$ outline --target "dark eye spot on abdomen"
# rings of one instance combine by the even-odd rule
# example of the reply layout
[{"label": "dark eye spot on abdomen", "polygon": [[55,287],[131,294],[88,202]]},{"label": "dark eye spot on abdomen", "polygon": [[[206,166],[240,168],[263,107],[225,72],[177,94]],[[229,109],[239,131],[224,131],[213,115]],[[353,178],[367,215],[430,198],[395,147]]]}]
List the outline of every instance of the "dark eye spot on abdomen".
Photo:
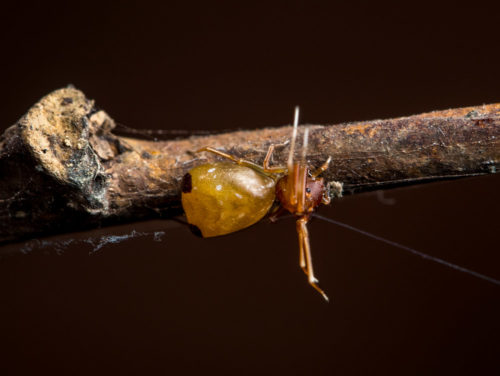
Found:
[{"label": "dark eye spot on abdomen", "polygon": [[190,173],[186,173],[183,178],[182,180],[181,187],[182,193],[190,193],[192,189],[192,178]]}]

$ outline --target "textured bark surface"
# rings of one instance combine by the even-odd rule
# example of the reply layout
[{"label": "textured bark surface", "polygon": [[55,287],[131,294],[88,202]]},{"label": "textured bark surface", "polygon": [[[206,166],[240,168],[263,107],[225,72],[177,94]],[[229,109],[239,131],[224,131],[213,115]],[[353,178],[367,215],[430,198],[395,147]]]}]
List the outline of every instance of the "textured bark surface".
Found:
[{"label": "textured bark surface", "polygon": [[[94,103],[75,88],[64,88],[47,95],[31,108],[26,115],[0,137],[0,242],[42,234],[75,230],[124,221],[180,214],[180,179],[193,166],[218,158],[206,153],[194,154],[199,147],[210,146],[258,163],[262,162],[269,145],[278,143],[272,164],[285,164],[289,149],[290,126],[249,131],[240,131],[200,137],[161,141],[152,141],[129,137],[121,137],[113,133],[116,124],[105,112],[96,110]],[[324,174],[326,180],[342,182],[347,193],[456,177],[495,173],[500,159],[500,104],[480,106],[434,112],[402,118],[323,126],[307,125],[310,130],[308,160],[312,167],[321,165],[328,156],[333,157],[330,167]],[[302,126],[299,133],[299,150],[301,141]]]}]

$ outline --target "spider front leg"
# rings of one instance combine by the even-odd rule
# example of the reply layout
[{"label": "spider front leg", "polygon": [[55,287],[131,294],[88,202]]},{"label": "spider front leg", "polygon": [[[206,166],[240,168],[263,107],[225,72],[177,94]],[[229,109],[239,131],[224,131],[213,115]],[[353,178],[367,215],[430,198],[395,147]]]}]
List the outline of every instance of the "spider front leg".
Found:
[{"label": "spider front leg", "polygon": [[[331,161],[331,155],[320,167],[311,174],[311,176],[314,180],[316,178],[328,168]],[[330,184],[327,184],[327,187],[323,194],[322,199],[322,204],[327,205],[329,205],[331,201],[330,194]]]},{"label": "spider front leg", "polygon": [[297,220],[296,225],[299,239],[300,257],[299,261],[302,269],[307,276],[309,284],[320,293],[327,302],[330,301],[328,297],[325,293],[318,285],[318,281],[315,277],[313,269],[311,252],[310,249],[309,237],[307,228],[307,224],[308,218],[304,216]]},{"label": "spider front leg", "polygon": [[311,174],[312,178],[316,178],[318,176],[328,168],[331,161],[331,156],[313,173]]}]

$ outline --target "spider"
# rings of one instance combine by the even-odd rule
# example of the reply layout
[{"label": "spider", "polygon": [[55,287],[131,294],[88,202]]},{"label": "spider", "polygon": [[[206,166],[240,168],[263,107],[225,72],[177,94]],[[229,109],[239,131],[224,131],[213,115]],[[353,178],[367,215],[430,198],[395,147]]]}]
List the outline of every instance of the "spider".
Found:
[{"label": "spider", "polygon": [[[328,297],[320,287],[314,273],[307,224],[315,208],[321,204],[328,205],[330,201],[329,187],[319,175],[327,169],[331,160],[331,156],[318,168],[312,172],[306,162],[306,156],[309,130],[305,128],[301,159],[294,162],[294,154],[298,128],[299,108],[296,106],[290,149],[286,166],[269,166],[275,145],[270,145],[262,166],[215,149],[207,145],[196,152],[209,152],[224,158],[229,161],[204,164],[193,168],[182,179],[182,203],[188,222],[195,233],[205,237],[211,237],[223,235],[243,229],[256,223],[269,213],[272,221],[276,220],[278,215],[285,211],[292,213],[297,218],[296,223],[299,245],[299,265],[307,276],[309,284],[315,289],[328,301]],[[276,209],[273,205],[276,200],[279,205]]]}]

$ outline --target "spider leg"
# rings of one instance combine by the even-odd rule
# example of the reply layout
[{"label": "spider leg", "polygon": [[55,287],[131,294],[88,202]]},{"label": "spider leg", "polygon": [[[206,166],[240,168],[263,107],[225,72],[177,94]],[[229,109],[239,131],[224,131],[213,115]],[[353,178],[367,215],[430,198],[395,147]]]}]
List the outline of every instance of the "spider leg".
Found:
[{"label": "spider leg", "polygon": [[271,222],[276,222],[280,216],[281,216],[287,212],[287,210],[280,205],[270,212],[269,219]]},{"label": "spider leg", "polygon": [[312,178],[316,178],[318,176],[328,168],[331,161],[331,157],[329,157],[317,170],[312,173]]},{"label": "spider leg", "polygon": [[299,264],[301,268],[306,275],[307,276],[309,275],[306,262],[304,242],[304,233],[301,229],[301,224],[299,219],[296,223],[297,230],[299,242]]},{"label": "spider leg", "polygon": [[[328,297],[322,289],[318,285],[318,281],[315,277],[313,269],[312,260],[310,249],[309,237],[307,228],[307,224],[308,218],[304,216],[297,220],[297,230],[299,239],[300,255],[300,263],[301,267],[307,275],[309,284],[321,294],[326,301],[329,301]],[[305,271],[303,265],[303,264],[305,264]]]},{"label": "spider leg", "polygon": [[267,158],[267,165],[263,167],[252,162],[242,158],[238,158],[232,155],[218,150],[208,146],[197,150],[198,153],[203,151],[210,152],[230,160],[240,165],[246,166],[254,169],[259,171],[263,173],[285,173],[287,168],[281,167],[268,167],[268,163],[274,149],[274,145],[271,145],[266,155],[265,164]]},{"label": "spider leg", "polygon": [[287,168],[282,166],[270,167],[269,165],[275,146],[274,144],[271,144],[268,150],[263,163],[263,167],[262,167],[265,172],[274,173],[283,173],[287,172]]},{"label": "spider leg", "polygon": [[262,170],[262,167],[250,161],[240,158],[238,158],[234,156],[224,152],[218,150],[208,146],[197,150],[197,153],[203,151],[210,152],[230,160],[238,164],[257,169],[258,170]]},{"label": "spider leg", "polygon": [[269,166],[270,160],[272,156],[275,146],[274,144],[271,144],[269,147],[263,163],[263,167],[264,169],[268,169],[270,168]]}]

